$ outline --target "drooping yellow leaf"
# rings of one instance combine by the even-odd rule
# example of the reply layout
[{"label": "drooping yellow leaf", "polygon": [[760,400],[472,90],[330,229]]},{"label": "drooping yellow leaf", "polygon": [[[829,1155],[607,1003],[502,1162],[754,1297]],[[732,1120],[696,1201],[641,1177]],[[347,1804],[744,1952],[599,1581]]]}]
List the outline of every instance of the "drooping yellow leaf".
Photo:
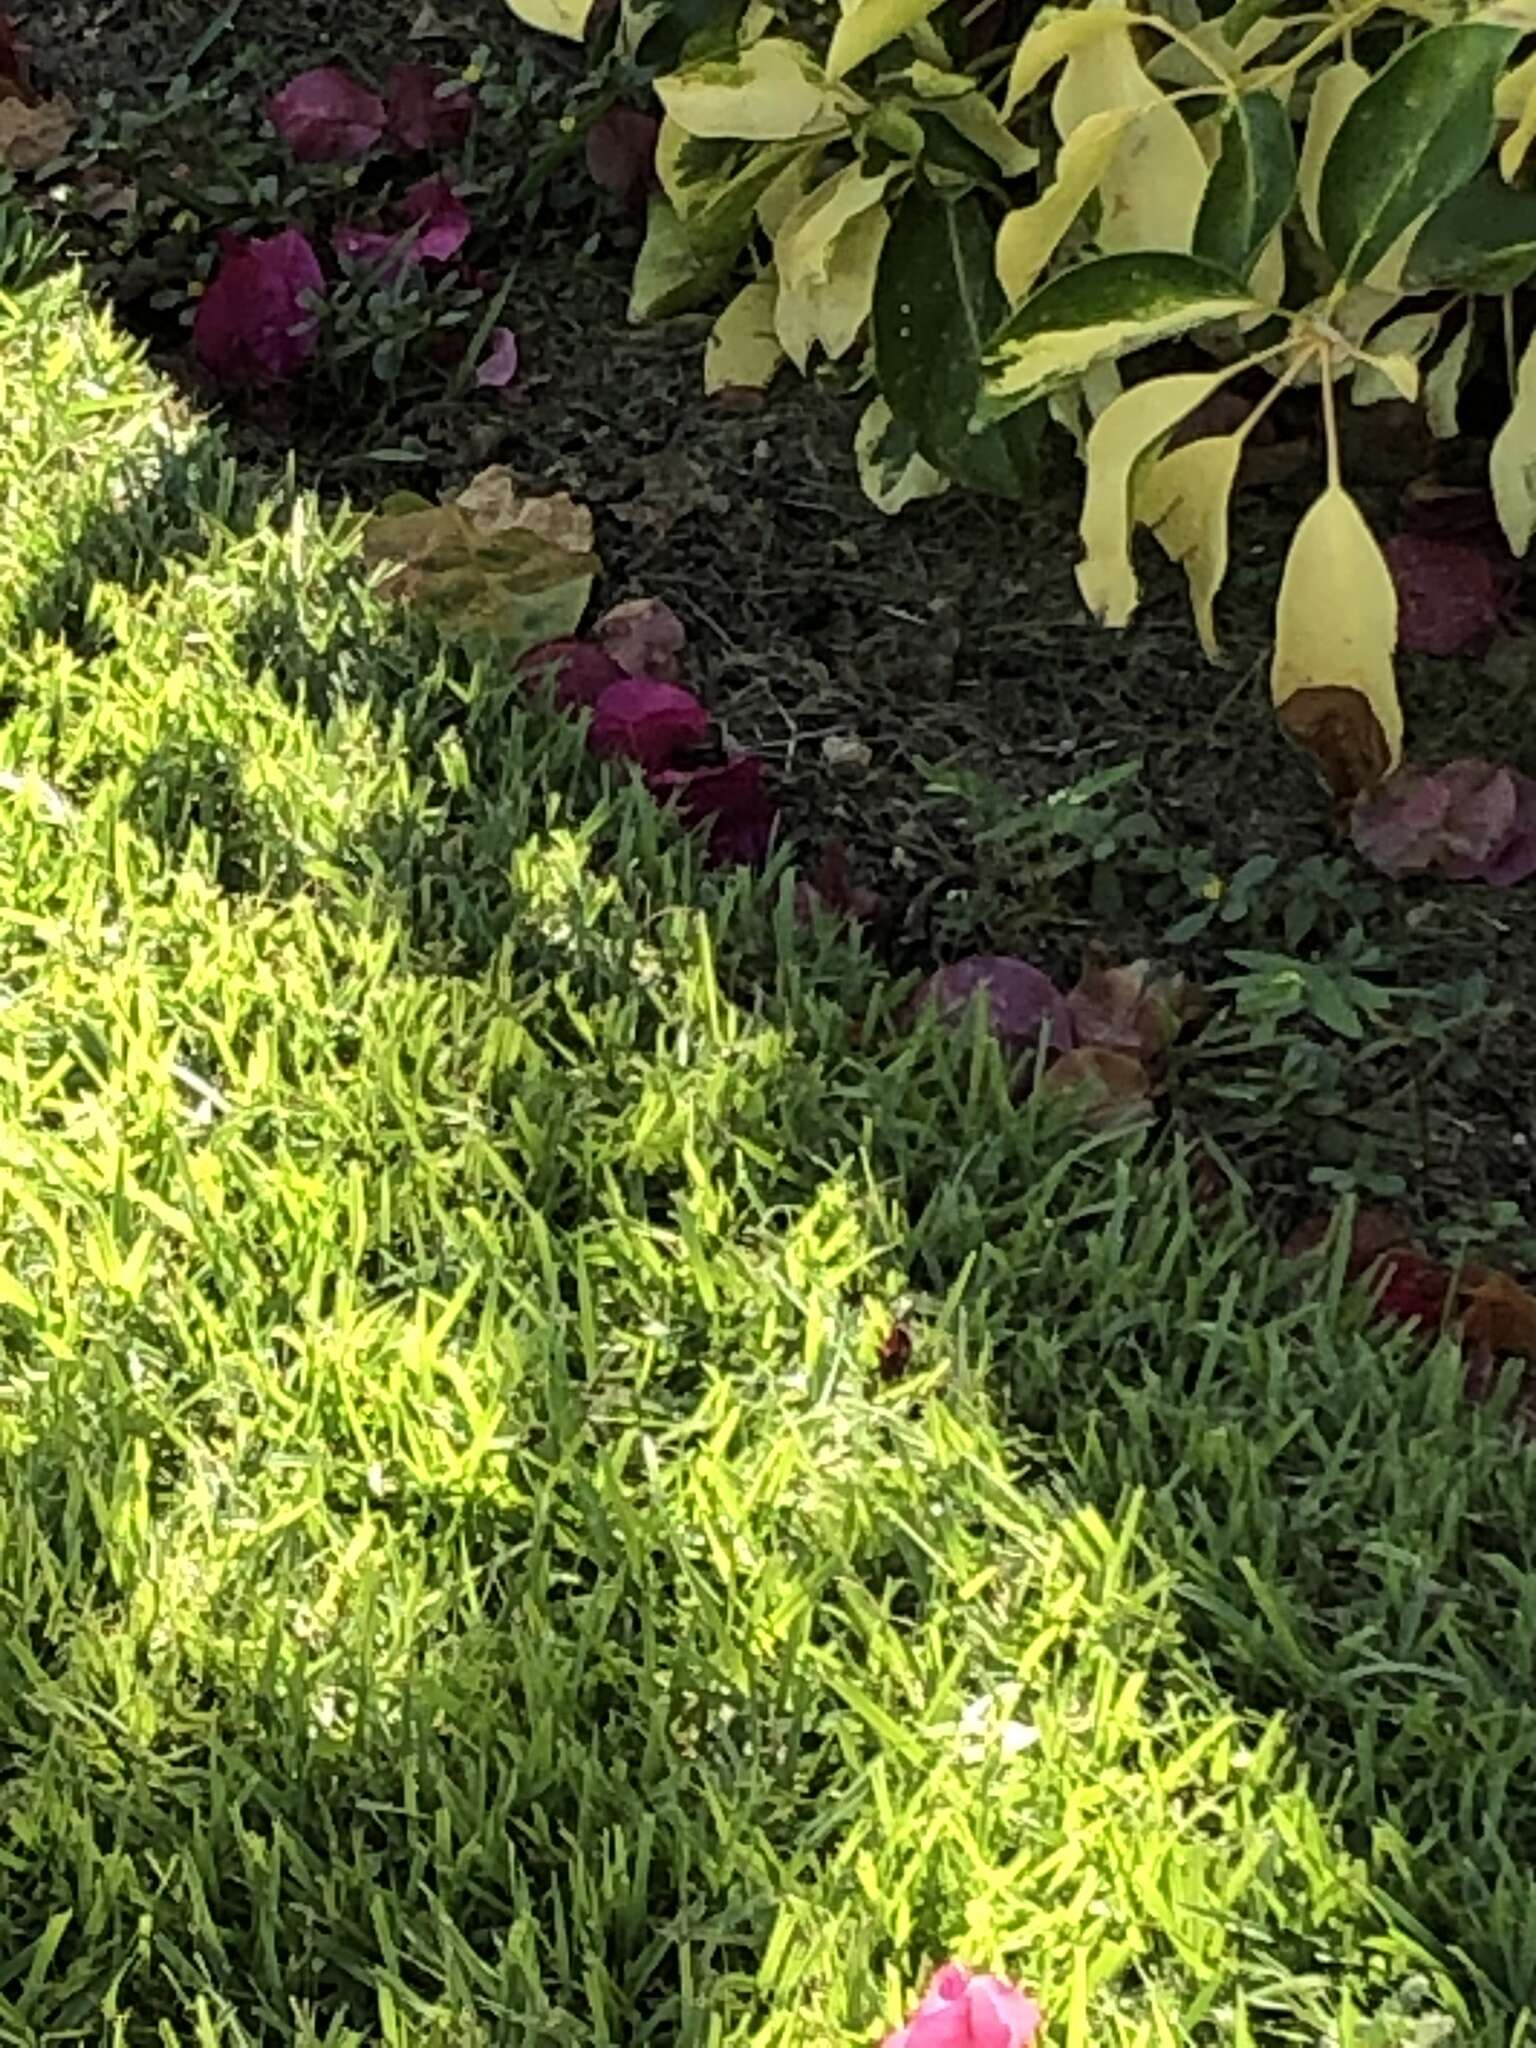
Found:
[{"label": "drooping yellow leaf", "polygon": [[775,312],[776,332],[787,355],[803,371],[817,342],[833,360],[848,351],[869,317],[880,254],[890,222],[882,199],[891,182],[905,171],[898,163],[870,176],[858,162],[843,167],[789,213],[775,239],[775,256],[780,285]]},{"label": "drooping yellow leaf", "polygon": [[793,156],[763,190],[756,203],[757,219],[770,240],[775,240],[790,213],[803,202],[815,185],[824,152],[823,144],[814,143]]},{"label": "drooping yellow leaf", "polygon": [[1230,375],[1231,371],[1174,374],[1135,385],[1107,407],[1088,434],[1085,453],[1086,483],[1080,530],[1084,552],[1075,574],[1084,599],[1103,625],[1118,628],[1129,623],[1138,602],[1138,584],[1130,554],[1137,470],[1158,455],[1167,436]]},{"label": "drooping yellow leaf", "polygon": [[834,80],[842,77],[936,12],[941,0],[842,0],[842,18],[833,35],[827,58],[827,73]]},{"label": "drooping yellow leaf", "polygon": [[950,487],[950,479],[923,458],[909,429],[895,419],[887,402],[878,396],[866,407],[855,436],[855,453],[860,481],[867,497],[881,511],[892,516],[910,503],[942,494]]},{"label": "drooping yellow leaf", "polygon": [[1390,322],[1371,335],[1369,348],[1356,363],[1351,388],[1353,402],[1360,407],[1396,398],[1416,403],[1420,388],[1419,359],[1433,343],[1443,316],[1441,310],[1407,315]]},{"label": "drooping yellow leaf", "polygon": [[1193,612],[1204,652],[1213,662],[1221,655],[1214,619],[1214,605],[1227,573],[1229,554],[1229,509],[1243,448],[1243,436],[1236,433],[1197,439],[1161,457],[1147,473],[1136,493],[1137,520],[1149,526],[1171,559],[1183,566],[1189,583]]},{"label": "drooping yellow leaf", "polygon": [[1427,424],[1436,439],[1454,439],[1459,431],[1459,405],[1474,329],[1473,310],[1470,303],[1462,326],[1422,381]]},{"label": "drooping yellow leaf", "polygon": [[714,396],[725,390],[765,390],[786,358],[775,329],[775,308],[778,291],[778,280],[771,272],[744,285],[716,318],[705,347],[703,379],[706,395]]},{"label": "drooping yellow leaf", "polygon": [[1095,240],[1104,253],[1138,249],[1188,252],[1211,170],[1199,143],[1177,107],[1167,100],[1143,70],[1129,30],[1112,24],[1069,56],[1053,99],[1053,117],[1063,143],[1095,116],[1135,108],[1138,117],[1126,127],[1111,162],[1097,180],[1101,212]]},{"label": "drooping yellow leaf", "polygon": [[1018,107],[1058,65],[1062,64],[1076,51],[1115,31],[1143,25],[1139,17],[1117,5],[1095,5],[1089,8],[1067,11],[1048,7],[1038,12],[1015,52],[1003,109],[1007,119]]},{"label": "drooping yellow leaf", "polygon": [[1341,485],[1332,482],[1315,500],[1296,531],[1287,558],[1278,605],[1271,682],[1273,701],[1293,733],[1312,746],[1335,788],[1350,780],[1365,786],[1394,769],[1401,758],[1403,723],[1394,669],[1398,607],[1394,583],[1382,551],[1354,500]]},{"label": "drooping yellow leaf", "polygon": [[1319,213],[1319,193],[1324,163],[1334,140],[1351,106],[1370,81],[1370,73],[1353,59],[1342,59],[1330,65],[1319,77],[1313,91],[1298,168],[1298,198],[1303,217],[1314,240],[1321,244]]},{"label": "drooping yellow leaf", "polygon": [[534,29],[577,41],[581,41],[595,0],[507,0],[507,5],[515,17]]},{"label": "drooping yellow leaf", "polygon": [[778,280],[771,274],[745,284],[717,317],[705,347],[704,389],[711,396],[727,390],[764,390],[786,358],[775,329],[775,308],[778,292]]},{"label": "drooping yellow leaf", "polygon": [[1048,264],[1085,203],[1110,168],[1129,124],[1139,118],[1139,108],[1118,108],[1087,118],[1067,139],[1058,155],[1054,183],[1037,202],[1008,213],[999,229],[995,259],[997,277],[1010,302],[1017,303],[1026,296]]},{"label": "drooping yellow leaf", "polygon": [[1495,90],[1494,110],[1497,120],[1516,124],[1501,145],[1499,159],[1501,174],[1511,184],[1518,177],[1536,134],[1536,56],[1531,56],[1515,67],[1500,80]]},{"label": "drooping yellow leaf", "polygon": [[780,141],[834,134],[847,127],[850,110],[860,104],[826,78],[807,49],[780,36],[765,39],[746,48],[730,60],[704,60],[657,80],[655,88],[667,114],[687,133],[699,138]]},{"label": "drooping yellow leaf", "polygon": [[1536,338],[1528,344],[1519,365],[1515,395],[1509,416],[1494,441],[1490,454],[1490,478],[1496,511],[1512,552],[1519,558],[1525,557],[1536,529]]}]

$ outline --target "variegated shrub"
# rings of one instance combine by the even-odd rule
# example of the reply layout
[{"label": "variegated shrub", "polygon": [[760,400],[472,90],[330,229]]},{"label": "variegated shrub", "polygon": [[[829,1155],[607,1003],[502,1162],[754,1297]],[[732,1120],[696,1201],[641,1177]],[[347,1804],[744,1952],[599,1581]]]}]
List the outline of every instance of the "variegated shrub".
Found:
[{"label": "variegated shrub", "polygon": [[[1202,643],[1217,654],[1216,607],[1228,564],[1228,509],[1246,444],[1281,391],[1317,389],[1323,486],[1293,537],[1279,602],[1272,684],[1281,715],[1345,795],[1373,786],[1399,762],[1403,727],[1394,678],[1396,598],[1381,552],[1341,473],[1338,409],[1394,397],[1423,405],[1436,435],[1455,435],[1460,391],[1489,337],[1508,377],[1508,413],[1491,451],[1491,490],[1512,549],[1523,556],[1536,532],[1536,344],[1521,290],[1536,273],[1536,191],[1527,179],[1536,133],[1536,0],[1246,0],[1205,15],[1195,0],[1037,8],[946,0],[622,0],[616,35],[632,53],[665,20],[682,55],[655,83],[663,108],[656,196],[634,282],[633,317],[649,320],[726,295],[705,359],[710,386],[763,385],[786,359],[804,371],[818,355],[865,364],[874,389],[856,439],[866,488],[889,511],[957,484],[1027,498],[1046,421],[1072,433],[1087,465],[1078,584],[1099,619],[1124,627],[1139,601],[1131,540],[1145,526],[1186,570]],[[530,21],[579,33],[590,10],[584,0],[509,0]],[[1250,402],[1229,430],[1190,437],[1186,425],[1225,386]],[[1185,362],[1143,374],[1138,352],[1183,337]]]}]

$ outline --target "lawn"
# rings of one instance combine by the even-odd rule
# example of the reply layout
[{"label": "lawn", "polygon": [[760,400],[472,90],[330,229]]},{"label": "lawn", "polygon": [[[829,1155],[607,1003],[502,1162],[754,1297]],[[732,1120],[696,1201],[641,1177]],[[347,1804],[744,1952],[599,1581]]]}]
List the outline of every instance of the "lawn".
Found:
[{"label": "lawn", "polygon": [[1241,1204],[1200,1199],[1183,1156],[1023,1100],[976,1016],[959,1032],[910,1016],[902,983],[842,927],[797,918],[791,872],[712,871],[637,785],[601,770],[506,665],[472,662],[367,587],[357,517],[227,452],[12,210],[0,312],[0,1516],[0,2038],[19,2043],[634,2044],[826,2048],[872,2041],[946,1955],[1008,1970],[1040,1996],[1053,2048],[1203,2043],[1516,2048],[1536,1995],[1536,1462],[1500,1411],[1465,1403],[1455,1351],[1382,1336],[1329,1257],[1288,1267]]}]

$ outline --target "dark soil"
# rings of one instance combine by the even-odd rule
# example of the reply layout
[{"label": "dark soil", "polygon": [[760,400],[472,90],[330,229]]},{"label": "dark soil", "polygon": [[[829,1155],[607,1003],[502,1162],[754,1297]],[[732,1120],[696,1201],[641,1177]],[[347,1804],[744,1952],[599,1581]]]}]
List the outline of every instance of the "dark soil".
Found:
[{"label": "dark soil", "polygon": [[[1125,634],[1104,633],[1084,614],[1074,586],[1076,483],[1070,463],[1049,503],[1027,510],[956,494],[888,520],[862,498],[850,451],[859,404],[843,371],[802,382],[785,372],[761,409],[743,411],[703,397],[698,369],[706,317],[635,332],[623,314],[636,226],[581,183],[579,158],[512,221],[479,217],[473,260],[516,267],[506,314],[522,339],[524,371],[508,393],[444,397],[441,373],[348,415],[334,391],[228,409],[237,448],[264,457],[291,444],[307,481],[365,501],[399,487],[445,490],[493,460],[596,506],[606,602],[651,593],[673,604],[692,634],[691,677],[734,741],[772,761],[791,839],[807,867],[834,836],[887,906],[873,937],[902,971],[973,950],[1020,951],[1067,975],[1095,939],[1121,957],[1158,952],[1208,984],[1236,975],[1232,949],[1329,962],[1362,945],[1375,951],[1358,970],[1404,994],[1360,1040],[1219,1010],[1170,1075],[1171,1119],[1267,1192],[1288,1221],[1350,1185],[1385,1197],[1443,1235],[1501,1238],[1514,1257],[1536,1259],[1536,1221],[1528,1197],[1536,1102],[1527,1023],[1536,989],[1536,883],[1513,891],[1382,881],[1355,859],[1310,766],[1280,735],[1266,705],[1267,626],[1286,536],[1314,478],[1302,445],[1297,476],[1245,491],[1234,516],[1234,565],[1222,606],[1230,665],[1206,665],[1190,628],[1181,580],[1150,550],[1145,610]],[[538,54],[500,5],[458,0],[438,12],[471,25],[443,42],[406,44],[418,5],[377,5],[338,51],[331,7],[248,0],[204,60],[215,92],[220,48],[265,87],[337,53],[381,71],[400,56],[459,66],[481,40],[508,66],[534,68],[554,115],[579,74],[567,53]],[[48,80],[82,100],[103,86],[150,91],[210,29],[207,5],[55,1],[21,16]],[[1536,645],[1516,623],[1485,661],[1405,661],[1410,733],[1420,758],[1487,753],[1536,771],[1531,707]],[[1379,531],[1400,523],[1402,487],[1429,456],[1383,416],[1364,415],[1355,457]],[[1063,837],[1035,806],[1124,762],[1135,771],[1093,807],[1095,831]],[[136,293],[122,307],[168,372],[189,375],[183,328]],[[132,267],[91,222],[67,221],[105,291]]]}]

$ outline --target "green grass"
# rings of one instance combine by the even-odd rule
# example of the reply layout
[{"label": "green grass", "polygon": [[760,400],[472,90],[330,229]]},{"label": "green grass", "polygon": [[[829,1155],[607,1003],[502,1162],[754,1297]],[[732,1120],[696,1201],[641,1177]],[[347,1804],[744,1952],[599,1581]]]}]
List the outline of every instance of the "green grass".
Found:
[{"label": "green grass", "polygon": [[[912,1028],[874,964],[835,933],[798,926],[787,880],[710,876],[637,790],[604,780],[500,664],[473,665],[364,588],[354,518],[230,467],[11,221],[0,342],[0,2042],[854,2046],[896,2017],[933,1957],[1008,1965],[1041,1991],[1055,2048],[1201,2043],[1514,2048],[1536,1989],[1536,1459],[1460,1395],[1455,1359],[1380,1344],[1329,1272],[1278,1268],[1243,1215],[1196,1210],[1180,1168],[1016,1104],[988,1044]],[[882,1382],[878,1349],[895,1315],[916,1335],[912,1375]]]}]

